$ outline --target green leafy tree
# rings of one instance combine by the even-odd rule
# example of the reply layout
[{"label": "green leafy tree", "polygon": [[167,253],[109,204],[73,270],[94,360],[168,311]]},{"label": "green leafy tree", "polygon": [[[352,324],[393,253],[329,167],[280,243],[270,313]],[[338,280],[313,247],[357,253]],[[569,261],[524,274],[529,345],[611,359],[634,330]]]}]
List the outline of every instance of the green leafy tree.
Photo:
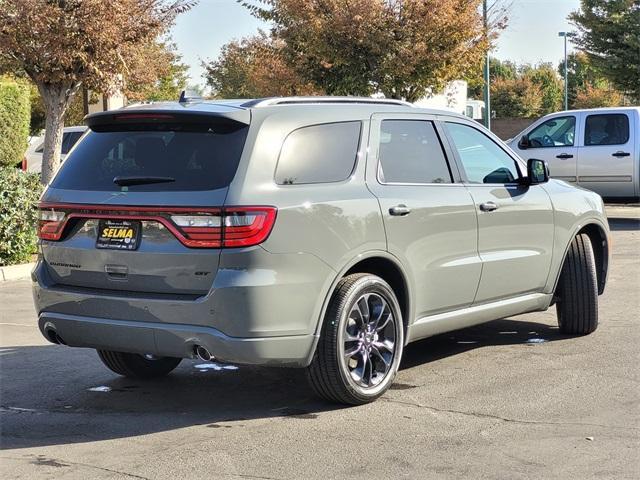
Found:
[{"label": "green leafy tree", "polygon": [[491,85],[492,109],[496,112],[496,116],[500,118],[519,117],[530,118],[539,116],[542,109],[542,91],[540,86],[533,82],[531,78],[527,76],[523,76],[513,79],[498,79]]},{"label": "green leafy tree", "polygon": [[556,71],[551,63],[542,63],[534,67],[526,69],[524,75],[531,79],[532,83],[536,85],[540,88],[542,94],[541,103],[540,114],[545,115],[562,109],[564,94],[564,87],[562,82]]},{"label": "green leafy tree", "polygon": [[633,97],[636,101],[640,101],[640,0],[581,0],[581,6],[580,10],[573,12],[569,17],[578,30],[578,34],[573,41],[580,49],[586,53],[592,65],[598,69],[602,75],[611,81],[614,86]]},{"label": "green leafy tree", "polygon": [[[624,101],[622,93],[615,88],[607,78],[603,76],[599,69],[593,66],[588,56],[583,52],[579,51],[568,55],[568,99],[570,108],[589,108],[584,106],[591,103],[600,107],[615,106],[621,105]],[[564,76],[564,61],[562,61],[558,68],[558,72]],[[588,95],[593,95],[593,101],[588,101]]]},{"label": "green leafy tree", "polygon": [[8,166],[13,167],[21,161],[26,150],[29,131],[30,103],[29,85],[25,82],[8,77],[0,77],[0,166]]},{"label": "green leafy tree", "polygon": [[[491,56],[489,62],[490,80],[493,82],[498,79],[515,79],[518,75],[518,67],[515,62],[508,60],[500,60]],[[482,64],[480,64],[468,74],[465,78],[468,84],[468,96],[471,98],[482,99],[483,95],[484,79],[483,75]]]},{"label": "green leafy tree", "polygon": [[37,250],[37,242],[36,229],[38,221],[38,213],[35,207],[42,190],[39,173],[25,172],[12,167],[0,167],[0,266],[29,262]]}]

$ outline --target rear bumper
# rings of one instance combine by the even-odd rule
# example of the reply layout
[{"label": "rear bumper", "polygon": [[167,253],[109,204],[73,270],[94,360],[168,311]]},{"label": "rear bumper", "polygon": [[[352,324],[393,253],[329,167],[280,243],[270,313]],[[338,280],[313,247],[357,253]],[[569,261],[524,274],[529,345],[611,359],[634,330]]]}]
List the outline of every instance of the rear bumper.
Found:
[{"label": "rear bumper", "polygon": [[65,345],[76,347],[83,347],[170,357],[193,358],[195,346],[203,346],[219,361],[246,364],[303,367],[308,365],[315,339],[315,335],[296,335],[292,336],[240,338],[230,337],[211,327],[177,324],[119,320],[45,312],[39,314],[39,327],[44,336],[51,341],[53,331]]}]

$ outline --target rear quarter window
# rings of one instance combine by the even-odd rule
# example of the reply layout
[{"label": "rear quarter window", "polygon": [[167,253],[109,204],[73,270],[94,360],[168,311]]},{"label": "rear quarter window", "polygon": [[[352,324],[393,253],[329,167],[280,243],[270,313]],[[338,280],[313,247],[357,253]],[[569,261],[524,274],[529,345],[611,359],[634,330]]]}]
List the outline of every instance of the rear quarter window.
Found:
[{"label": "rear quarter window", "polygon": [[55,188],[77,190],[119,191],[123,188],[113,182],[115,177],[139,176],[144,177],[169,177],[174,181],[123,187],[131,191],[178,191],[211,190],[227,187],[235,174],[245,143],[248,127],[194,125],[187,127],[157,124],[152,126],[127,127],[127,131],[118,131],[117,125],[104,131],[91,131],[77,146],[66,160],[51,185]]},{"label": "rear quarter window", "polygon": [[276,169],[275,178],[277,184],[284,185],[326,183],[340,182],[347,179],[351,174],[355,166],[362,127],[362,123],[358,121],[312,125],[295,130],[286,137],[281,150]]}]

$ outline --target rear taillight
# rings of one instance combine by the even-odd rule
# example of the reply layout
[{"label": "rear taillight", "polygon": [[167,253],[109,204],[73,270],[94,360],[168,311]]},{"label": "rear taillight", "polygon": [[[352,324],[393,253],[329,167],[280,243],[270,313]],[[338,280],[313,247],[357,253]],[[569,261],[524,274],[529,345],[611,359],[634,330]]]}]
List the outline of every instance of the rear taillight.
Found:
[{"label": "rear taillight", "polygon": [[246,247],[260,244],[269,236],[274,224],[277,210],[273,207],[231,207],[220,209],[213,209],[158,207],[146,207],[126,206],[110,207],[90,205],[54,204],[42,202],[39,207],[39,237],[45,240],[56,241],[61,239],[68,221],[75,218],[100,219],[125,219],[155,221],[163,225],[172,232],[181,243],[190,248],[221,248]]},{"label": "rear taillight", "polygon": [[257,245],[264,241],[270,233],[274,223],[276,214],[276,209],[272,207],[243,207],[241,208],[226,208],[218,215],[172,215],[171,219],[184,235],[187,241],[185,245],[193,247],[244,247]]},{"label": "rear taillight", "polygon": [[177,226],[184,237],[183,243],[187,246],[192,247],[209,248],[222,247],[222,218],[220,214],[210,214],[192,215],[182,214],[180,215],[171,215],[172,222]]},{"label": "rear taillight", "polygon": [[38,233],[39,238],[47,240],[60,240],[65,224],[66,213],[64,211],[56,210],[53,208],[43,208],[41,205],[38,215],[39,222]]},{"label": "rear taillight", "polygon": [[251,207],[247,208],[233,208],[225,209],[224,222],[224,233],[223,235],[225,247],[243,247],[256,245],[262,243],[269,235],[275,221],[276,209],[272,207]]}]

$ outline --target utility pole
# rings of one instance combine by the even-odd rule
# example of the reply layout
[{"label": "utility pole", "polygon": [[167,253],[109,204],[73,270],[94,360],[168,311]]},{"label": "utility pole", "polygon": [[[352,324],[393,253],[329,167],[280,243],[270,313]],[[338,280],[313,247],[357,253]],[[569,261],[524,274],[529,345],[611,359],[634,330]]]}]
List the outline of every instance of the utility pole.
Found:
[{"label": "utility pole", "polygon": [[[490,77],[489,54],[489,49],[487,49],[484,66],[484,101],[485,105],[483,118],[485,127],[489,129],[491,128],[491,114],[490,91]],[[483,18],[485,35],[488,35],[488,13],[487,0],[483,0]]]},{"label": "utility pole", "polygon": [[564,110],[568,110],[568,69],[567,48],[567,37],[570,35],[566,32],[558,32],[558,36],[564,38]]}]

